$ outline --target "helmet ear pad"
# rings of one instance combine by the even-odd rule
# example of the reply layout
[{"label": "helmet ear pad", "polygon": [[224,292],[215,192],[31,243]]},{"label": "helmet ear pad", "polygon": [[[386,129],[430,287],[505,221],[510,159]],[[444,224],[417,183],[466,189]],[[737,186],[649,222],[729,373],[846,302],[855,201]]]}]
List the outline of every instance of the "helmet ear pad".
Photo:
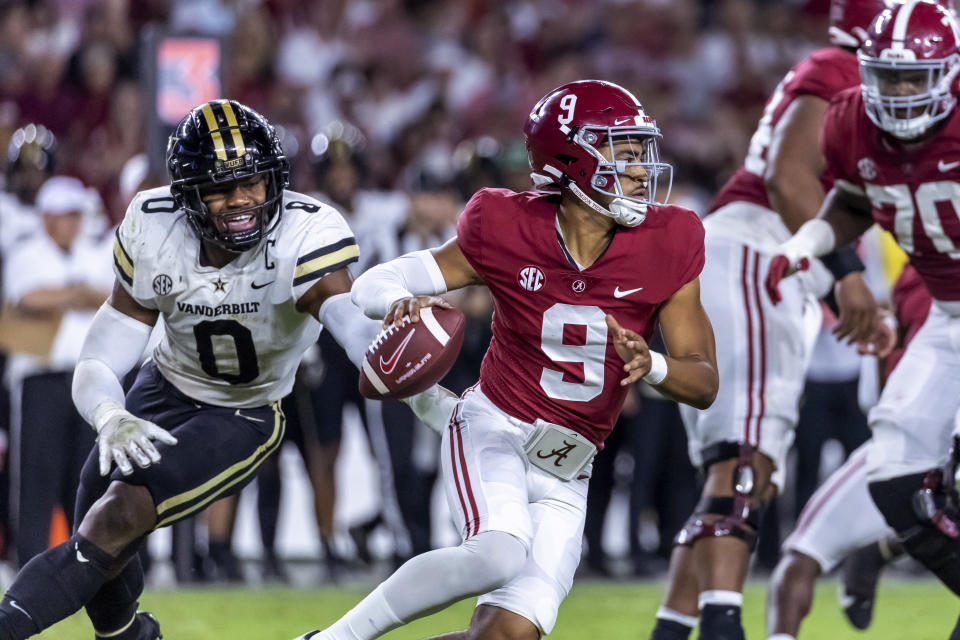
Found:
[{"label": "helmet ear pad", "polygon": [[[192,226],[201,238],[232,252],[242,252],[255,246],[279,223],[283,191],[289,184],[289,164],[273,127],[261,114],[233,100],[216,100],[198,106],[183,118],[170,138],[167,151],[167,167],[171,182],[171,192],[178,206],[184,210]],[[227,225],[219,225],[201,199],[205,188],[245,180],[261,175],[267,180],[265,201],[241,211],[229,211],[231,218],[254,214],[258,222],[252,227],[232,229]]]}]

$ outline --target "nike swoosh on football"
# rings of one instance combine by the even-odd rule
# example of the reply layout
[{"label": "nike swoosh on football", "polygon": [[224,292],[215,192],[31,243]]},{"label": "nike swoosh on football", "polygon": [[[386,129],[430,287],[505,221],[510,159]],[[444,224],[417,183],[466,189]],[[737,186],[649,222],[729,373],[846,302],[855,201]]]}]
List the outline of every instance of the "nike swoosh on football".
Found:
[{"label": "nike swoosh on football", "polygon": [[624,290],[620,290],[618,285],[615,289],[614,294],[615,298],[622,298],[636,292],[641,291],[644,287],[639,287],[634,289]]},{"label": "nike swoosh on football", "polygon": [[938,168],[940,172],[946,172],[956,168],[960,166],[960,161],[958,161],[947,163],[942,160],[940,160],[938,164]]},{"label": "nike swoosh on football", "polygon": [[254,282],[251,285],[254,290],[259,289],[267,286],[276,281],[269,281],[269,282],[262,284],[258,284]]},{"label": "nike swoosh on football", "polygon": [[266,421],[252,416],[241,414],[238,408],[235,413],[236,416],[242,418],[253,421],[262,423]]},{"label": "nike swoosh on football", "polygon": [[392,372],[399,361],[401,355],[412,338],[416,330],[414,327],[387,361],[384,361],[382,354],[379,359],[379,363],[381,371],[388,376]]}]

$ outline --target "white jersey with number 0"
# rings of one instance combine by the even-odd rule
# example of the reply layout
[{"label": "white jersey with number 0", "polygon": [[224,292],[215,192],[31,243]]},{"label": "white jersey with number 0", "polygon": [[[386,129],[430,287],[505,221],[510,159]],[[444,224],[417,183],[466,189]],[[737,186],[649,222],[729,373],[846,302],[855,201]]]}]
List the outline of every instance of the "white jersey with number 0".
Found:
[{"label": "white jersey with number 0", "polygon": [[163,337],[152,355],[161,373],[185,395],[208,404],[241,408],[259,406],[278,400],[290,392],[301,355],[317,339],[321,326],[314,317],[296,310],[296,301],[321,277],[357,261],[359,251],[349,226],[335,209],[307,196],[290,191],[284,191],[280,222],[258,246],[242,253],[221,269],[200,265],[200,241],[182,209],[177,208],[167,186],[137,193],[116,233],[114,264],[118,281],[140,305],[160,312],[164,325]]}]

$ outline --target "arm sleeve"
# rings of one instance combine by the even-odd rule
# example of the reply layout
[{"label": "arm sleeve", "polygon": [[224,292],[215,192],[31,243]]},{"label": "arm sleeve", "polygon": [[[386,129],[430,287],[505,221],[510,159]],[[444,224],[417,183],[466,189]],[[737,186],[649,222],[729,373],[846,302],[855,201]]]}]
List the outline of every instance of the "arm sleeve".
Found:
[{"label": "arm sleeve", "polygon": [[344,293],[329,297],[322,304],[318,313],[318,319],[344,350],[352,363],[360,369],[367,348],[381,329],[380,322],[364,316],[360,309],[351,302],[349,294]]},{"label": "arm sleeve", "polygon": [[95,417],[99,406],[105,402],[117,402],[122,406],[124,396],[120,380],[138,363],[149,340],[152,327],[126,315],[105,303],[97,313],[85,339],[73,377],[72,396],[79,413],[87,422],[96,427]]},{"label": "arm sleeve", "polygon": [[383,264],[375,266],[363,274],[355,281],[351,290],[352,301],[363,313],[372,318],[383,318],[395,300],[415,295],[437,295],[447,291],[444,277],[430,250],[422,250],[407,254]]}]

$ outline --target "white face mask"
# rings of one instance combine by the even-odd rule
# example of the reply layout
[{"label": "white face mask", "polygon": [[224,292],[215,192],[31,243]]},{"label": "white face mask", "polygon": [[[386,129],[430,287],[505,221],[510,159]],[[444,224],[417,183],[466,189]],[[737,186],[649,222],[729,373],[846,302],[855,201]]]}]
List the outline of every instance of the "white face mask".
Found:
[{"label": "white face mask", "polygon": [[860,53],[861,90],[867,115],[876,126],[899,139],[908,140],[921,136],[937,123],[948,117],[956,103],[951,87],[960,69],[960,56],[954,54],[948,58],[926,61],[874,58]]},{"label": "white face mask", "polygon": [[[591,184],[596,192],[614,198],[607,207],[603,207],[579,188],[571,190],[589,206],[614,219],[619,224],[630,227],[639,225],[645,218],[648,204],[660,205],[668,201],[672,184],[673,166],[660,161],[659,148],[660,131],[654,126],[644,127],[630,125],[622,127],[582,127],[573,138],[575,142],[598,160],[597,168],[591,180]],[[641,167],[647,179],[643,181],[644,196],[640,196],[624,193],[620,178],[633,167]],[[602,154],[595,146],[601,138],[606,146],[607,155]],[[619,144],[615,150],[615,144],[626,140],[630,145]],[[665,190],[661,193],[660,186],[665,186]]]}]

